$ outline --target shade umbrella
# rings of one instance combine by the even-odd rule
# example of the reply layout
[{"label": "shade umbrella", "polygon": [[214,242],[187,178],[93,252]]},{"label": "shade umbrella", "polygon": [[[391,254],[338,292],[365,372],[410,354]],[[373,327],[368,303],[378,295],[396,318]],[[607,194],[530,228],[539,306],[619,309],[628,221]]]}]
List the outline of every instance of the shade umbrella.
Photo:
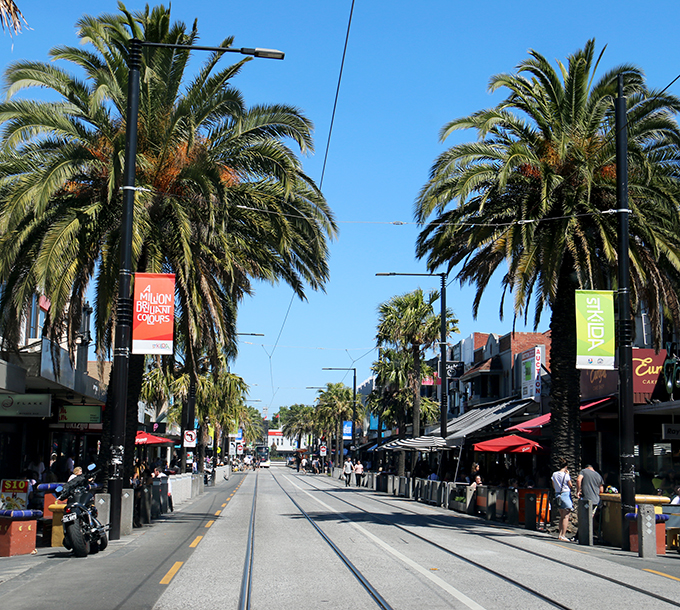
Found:
[{"label": "shade umbrella", "polygon": [[544,449],[542,445],[532,440],[515,435],[510,435],[473,444],[474,451],[486,452],[507,453],[532,453]]},{"label": "shade umbrella", "polygon": [[135,442],[136,445],[154,445],[171,444],[175,442],[169,439],[155,435],[142,431],[137,431]]}]

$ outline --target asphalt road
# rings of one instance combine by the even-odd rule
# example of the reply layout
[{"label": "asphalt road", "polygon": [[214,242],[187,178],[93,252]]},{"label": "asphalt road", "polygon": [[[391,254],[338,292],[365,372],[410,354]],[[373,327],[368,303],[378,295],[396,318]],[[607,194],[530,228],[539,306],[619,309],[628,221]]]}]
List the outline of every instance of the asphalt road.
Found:
[{"label": "asphalt road", "polygon": [[[39,549],[39,555],[0,559],[0,608],[139,609],[150,610],[239,609],[251,514],[254,520],[251,609],[311,610],[321,608],[360,610],[379,607],[417,610],[442,608],[518,610],[557,607],[576,610],[680,607],[680,554],[644,560],[619,550],[560,543],[546,534],[507,527],[423,504],[352,488],[325,476],[302,475],[280,465],[257,473],[235,474],[176,512],[113,544],[105,552],[79,560],[63,549]],[[371,584],[371,594],[359,579]],[[324,532],[325,539],[308,519]],[[378,606],[376,594],[385,604]]]}]

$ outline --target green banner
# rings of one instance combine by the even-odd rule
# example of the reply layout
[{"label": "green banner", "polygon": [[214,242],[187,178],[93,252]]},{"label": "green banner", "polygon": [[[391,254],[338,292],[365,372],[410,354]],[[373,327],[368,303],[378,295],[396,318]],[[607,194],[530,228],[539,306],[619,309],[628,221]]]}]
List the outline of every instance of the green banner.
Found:
[{"label": "green banner", "polygon": [[577,360],[576,365],[577,369],[596,369],[615,370],[615,342],[614,295],[613,291],[597,291],[577,290],[575,299],[576,304]]}]

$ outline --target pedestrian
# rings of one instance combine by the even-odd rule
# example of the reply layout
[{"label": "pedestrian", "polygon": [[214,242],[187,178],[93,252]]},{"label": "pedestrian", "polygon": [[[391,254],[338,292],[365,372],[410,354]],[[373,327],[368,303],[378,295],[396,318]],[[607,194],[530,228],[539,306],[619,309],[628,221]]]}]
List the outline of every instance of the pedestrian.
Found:
[{"label": "pedestrian", "polygon": [[360,460],[357,460],[354,470],[356,485],[358,487],[360,487],[363,479],[364,467]]},{"label": "pedestrian", "polygon": [[345,486],[348,487],[350,486],[351,476],[354,471],[354,468],[350,459],[346,457],[343,467],[343,474],[345,482]]},{"label": "pedestrian", "polygon": [[571,496],[571,490],[573,487],[569,473],[566,459],[561,456],[558,460],[558,469],[552,474],[552,483],[556,498],[556,504],[559,510],[559,531],[558,536],[559,540],[566,542],[571,542],[567,537],[567,530],[569,523],[570,514],[573,508]]}]

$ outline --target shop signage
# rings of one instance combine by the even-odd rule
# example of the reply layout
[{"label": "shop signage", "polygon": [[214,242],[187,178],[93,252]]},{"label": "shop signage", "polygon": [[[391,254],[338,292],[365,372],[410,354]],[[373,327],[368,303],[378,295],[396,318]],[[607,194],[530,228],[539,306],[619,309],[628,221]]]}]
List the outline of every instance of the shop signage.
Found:
[{"label": "shop signage", "polygon": [[662,440],[674,441],[680,440],[680,424],[662,424]]},{"label": "shop signage", "polygon": [[97,405],[63,405],[59,407],[58,423],[72,423],[95,424],[101,423],[101,406]]},{"label": "shop signage", "polygon": [[581,370],[580,375],[581,400],[600,397],[610,395],[616,393],[618,389],[618,371],[602,370],[588,369],[590,370]]},{"label": "shop signage", "polygon": [[447,369],[447,379],[457,379],[461,377],[464,373],[464,362],[460,361],[447,361],[446,367]]},{"label": "shop signage", "polygon": [[5,479],[0,482],[0,507],[4,510],[26,510],[28,503],[28,499],[29,485],[27,480],[17,480]]},{"label": "shop signage", "polygon": [[49,427],[51,429],[57,429],[73,431],[88,432],[101,432],[103,429],[103,424],[101,423],[87,424],[89,423],[58,423],[56,424],[50,424]]},{"label": "shop signage", "polygon": [[634,393],[644,393],[652,395],[658,383],[663,384],[663,375],[664,363],[666,359],[666,350],[661,350],[657,353],[652,349],[633,349],[632,353],[633,373],[633,389]]},{"label": "shop signage", "polygon": [[174,274],[147,274],[135,273],[132,354],[158,354],[173,355],[173,350],[175,279]]},{"label": "shop signage", "polygon": [[613,370],[615,366],[615,332],[613,298],[613,291],[599,291],[577,290],[575,298],[576,315],[577,351],[576,367],[580,369],[598,369]]},{"label": "shop signage", "polygon": [[0,394],[0,417],[51,417],[51,394]]}]

